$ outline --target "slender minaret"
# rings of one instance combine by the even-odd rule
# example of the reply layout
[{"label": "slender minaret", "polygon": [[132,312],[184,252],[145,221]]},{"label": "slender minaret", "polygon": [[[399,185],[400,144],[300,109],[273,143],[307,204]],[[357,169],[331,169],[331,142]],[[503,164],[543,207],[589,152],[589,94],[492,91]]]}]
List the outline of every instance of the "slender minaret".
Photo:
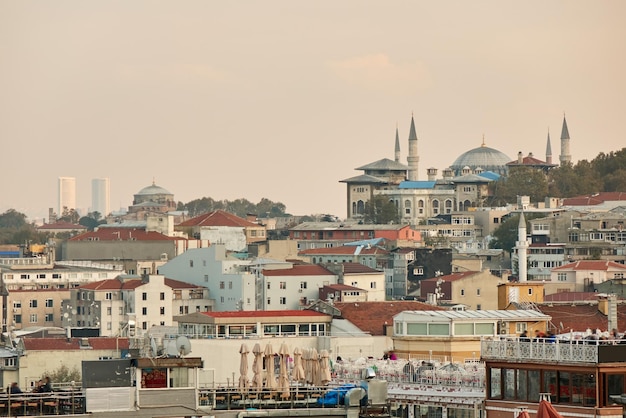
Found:
[{"label": "slender minaret", "polygon": [[546,163],[548,164],[552,164],[552,153],[551,149],[550,134],[548,129],[547,139],[546,152]]},{"label": "slender minaret", "polygon": [[518,240],[516,243],[516,247],[518,255],[518,274],[519,282],[527,282],[527,250],[529,245],[527,240],[526,225],[525,218],[523,212],[521,212],[518,227]]},{"label": "slender minaret", "polygon": [[561,166],[571,163],[570,146],[570,138],[567,125],[566,119],[564,114],[561,136],[560,141],[561,139],[561,153],[559,157]]},{"label": "slender minaret", "polygon": [[398,127],[396,127],[395,147],[395,162],[399,163],[400,161],[400,143],[399,136]]},{"label": "slender minaret", "polygon": [[416,133],[413,115],[412,114],[409,137],[408,140],[409,144],[408,155],[407,159],[409,168],[408,177],[408,181],[417,181],[419,176],[418,171],[419,160],[418,151],[418,141]]}]

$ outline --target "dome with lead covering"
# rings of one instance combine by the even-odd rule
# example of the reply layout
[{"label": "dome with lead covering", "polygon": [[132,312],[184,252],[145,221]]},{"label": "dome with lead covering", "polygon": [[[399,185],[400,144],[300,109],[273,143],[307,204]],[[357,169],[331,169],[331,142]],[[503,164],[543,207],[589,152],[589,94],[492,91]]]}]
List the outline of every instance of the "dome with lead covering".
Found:
[{"label": "dome with lead covering", "polygon": [[475,148],[464,153],[459,156],[450,167],[451,167],[456,176],[462,175],[463,169],[468,168],[473,171],[477,169],[481,169],[481,171],[490,171],[502,175],[506,175],[507,171],[507,167],[506,164],[512,160],[507,155],[496,149],[488,147],[483,144],[482,146]]},{"label": "dome with lead covering", "polygon": [[136,195],[169,195],[173,194],[171,193],[165,189],[153,183],[149,186],[145,187],[139,191]]}]

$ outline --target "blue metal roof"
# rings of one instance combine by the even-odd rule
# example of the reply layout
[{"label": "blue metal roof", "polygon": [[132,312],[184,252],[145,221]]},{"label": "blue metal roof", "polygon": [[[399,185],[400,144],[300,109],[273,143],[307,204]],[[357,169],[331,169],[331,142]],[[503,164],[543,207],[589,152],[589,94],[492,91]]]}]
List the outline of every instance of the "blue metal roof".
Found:
[{"label": "blue metal roof", "polygon": [[399,184],[398,188],[401,189],[433,189],[436,183],[435,181],[404,181]]},{"label": "blue metal roof", "polygon": [[501,176],[498,174],[494,172],[490,171],[486,171],[479,174],[478,175],[482,177],[486,178],[490,180],[498,180]]}]

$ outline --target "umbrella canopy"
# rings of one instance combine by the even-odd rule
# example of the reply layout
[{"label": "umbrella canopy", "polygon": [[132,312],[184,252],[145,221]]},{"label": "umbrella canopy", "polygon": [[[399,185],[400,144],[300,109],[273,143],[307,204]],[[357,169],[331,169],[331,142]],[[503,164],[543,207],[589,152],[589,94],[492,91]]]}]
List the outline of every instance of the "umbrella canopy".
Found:
[{"label": "umbrella canopy", "polygon": [[289,351],[287,346],[284,342],[279,349],[280,361],[280,368],[278,384],[278,388],[281,393],[286,396],[289,396],[289,379],[287,367],[287,363],[289,358]]},{"label": "umbrella canopy", "polygon": [[530,418],[530,416],[527,410],[522,410],[517,416],[516,418]]},{"label": "umbrella canopy", "polygon": [[264,349],[264,353],[266,373],[266,378],[265,387],[272,390],[276,388],[276,383],[274,369],[274,360],[275,352],[271,344],[272,343],[268,343]]},{"label": "umbrella canopy", "polygon": [[332,379],[331,375],[329,355],[328,351],[325,349],[320,351],[320,380],[323,385],[327,385]]},{"label": "umbrella canopy", "polygon": [[294,365],[292,373],[292,379],[297,382],[305,381],[305,373],[304,368],[302,364],[302,350],[298,347],[296,347],[293,352],[294,360]]},{"label": "umbrella canopy", "polygon": [[313,386],[320,386],[322,382],[321,381],[320,364],[317,349],[313,348],[311,350],[311,361],[312,381]]},{"label": "umbrella canopy", "polygon": [[263,366],[263,352],[259,343],[256,343],[252,350],[254,357],[252,366],[253,376],[251,387],[257,390],[261,390],[263,386],[263,378],[262,374]]},{"label": "umbrella canopy", "polygon": [[539,404],[536,416],[538,418],[563,418],[554,407],[551,403],[545,400],[541,400]]},{"label": "umbrella canopy", "polygon": [[308,348],[310,349],[305,349],[303,352],[304,367],[305,373],[305,381],[310,384],[312,384],[313,380],[312,379],[312,356],[311,358],[312,349]]},{"label": "umbrella canopy", "polygon": [[246,344],[242,343],[239,351],[240,355],[240,368],[239,389],[244,390],[248,388],[249,384],[247,375],[248,373],[248,356],[249,350]]}]

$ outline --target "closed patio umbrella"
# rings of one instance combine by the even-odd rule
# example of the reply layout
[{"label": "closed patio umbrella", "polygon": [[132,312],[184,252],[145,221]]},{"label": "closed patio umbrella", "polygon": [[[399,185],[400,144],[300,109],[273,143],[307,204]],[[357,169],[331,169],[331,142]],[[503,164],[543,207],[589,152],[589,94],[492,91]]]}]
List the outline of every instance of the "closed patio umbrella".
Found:
[{"label": "closed patio umbrella", "polygon": [[287,345],[284,343],[282,343],[279,350],[280,360],[280,364],[278,386],[278,390],[282,393],[283,397],[289,397],[289,378],[288,374],[287,365],[289,357],[289,351]]},{"label": "closed patio umbrella", "polygon": [[311,350],[311,359],[312,381],[313,386],[321,386],[321,378],[319,358],[318,354],[317,349],[313,348]]},{"label": "closed patio umbrella", "polygon": [[274,360],[275,352],[272,346],[269,342],[264,349],[264,354],[266,373],[266,379],[265,386],[267,389],[274,390],[276,387],[276,383],[274,369]]},{"label": "closed patio umbrella", "polygon": [[305,380],[305,374],[304,369],[302,363],[303,362],[302,357],[302,350],[298,347],[296,347],[293,354],[294,358],[294,365],[292,373],[292,379],[297,382],[301,382]]},{"label": "closed patio umbrella", "polygon": [[241,356],[240,361],[240,367],[239,390],[245,391],[249,387],[248,376],[247,378],[248,370],[248,356],[249,350],[246,344],[242,342],[239,352]]},{"label": "closed patio umbrella", "polygon": [[313,383],[312,374],[312,359],[311,357],[312,349],[310,348],[303,350],[304,369],[305,371],[305,379],[306,383],[312,384]]},{"label": "closed patio umbrella", "polygon": [[253,362],[252,366],[253,376],[251,387],[259,391],[263,388],[263,379],[262,375],[263,365],[263,352],[259,343],[256,343],[253,348],[252,352],[254,356]]},{"label": "closed patio umbrella", "polygon": [[325,349],[320,351],[320,380],[323,385],[327,385],[332,379],[330,367],[329,352]]}]

